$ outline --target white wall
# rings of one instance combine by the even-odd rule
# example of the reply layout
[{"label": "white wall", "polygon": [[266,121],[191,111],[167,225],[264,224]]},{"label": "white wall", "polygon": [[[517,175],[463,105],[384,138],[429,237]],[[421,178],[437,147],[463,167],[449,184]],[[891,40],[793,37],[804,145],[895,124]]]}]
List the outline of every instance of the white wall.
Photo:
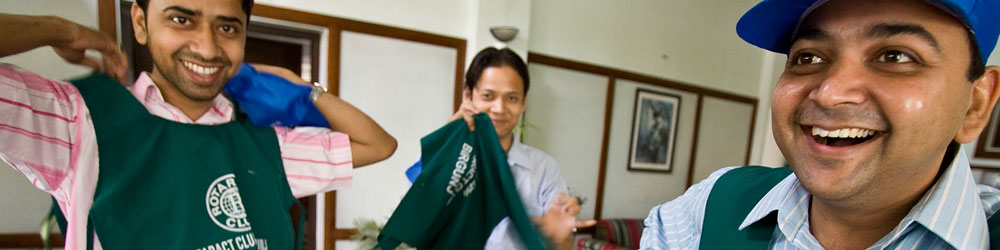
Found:
[{"label": "white wall", "polygon": [[[0,207],[0,233],[14,233],[37,232],[41,221],[47,213],[51,203],[48,194],[39,190],[30,184],[26,178],[18,172],[4,163],[0,162]],[[0,0],[0,12],[10,14],[35,15],[56,15],[90,27],[97,28],[97,10],[96,1],[86,0],[35,0],[31,1],[9,0]],[[18,55],[0,58],[0,63],[7,63],[14,64],[52,79],[66,79],[85,74],[89,72],[87,68],[66,63],[53,52],[51,48],[43,47]]]},{"label": "white wall", "polygon": [[608,77],[597,75],[530,63],[529,70],[532,84],[529,89],[524,120],[529,125],[524,132],[522,142],[550,154],[558,163],[571,194],[586,197],[579,218],[594,218],[598,174],[602,144],[605,100]]},{"label": "white wall", "polygon": [[[766,58],[765,52],[744,42],[736,36],[735,25],[740,16],[759,0],[682,0],[670,1],[648,0],[626,1],[574,0],[536,0],[532,2],[530,51],[673,80],[688,84],[759,99],[770,94],[770,87],[761,85],[773,81],[773,61],[784,61],[780,59]],[[644,217],[652,206],[671,200],[685,190],[690,148],[681,139],[692,136],[680,123],[673,171],[669,174],[628,171],[626,165],[631,119],[632,107],[636,85],[619,83],[615,97],[610,136],[607,166],[603,217]],[[758,107],[751,164],[760,164],[766,160],[774,162],[775,151],[765,148],[769,139],[765,134],[770,133],[766,98]],[[682,96],[681,116],[693,115],[694,105],[685,105],[694,98]],[[738,124],[733,128],[747,130],[746,124]],[[709,161],[700,157],[698,162]],[[707,144],[701,148],[713,148]]]},{"label": "white wall", "polygon": [[380,24],[432,33],[461,38],[467,37],[467,24],[470,18],[468,8],[470,1],[464,0],[405,1],[391,0],[367,0],[363,1],[347,0],[256,0],[255,3],[287,8],[302,11]]},{"label": "white wall", "polygon": [[739,17],[754,4],[757,0],[644,0],[622,1],[582,0],[537,0],[533,2],[531,40],[528,47],[532,51],[642,73],[733,93],[756,96],[761,59],[760,50],[747,44],[738,38],[735,31],[735,24]]},{"label": "white wall", "polygon": [[[398,140],[397,152],[387,160],[355,170],[352,188],[338,191],[336,227],[341,228],[353,228],[355,219],[371,219],[384,224],[402,199],[410,185],[404,174],[405,170],[419,159],[421,150],[420,139],[445,124],[450,116],[453,103],[453,85],[456,51],[453,49],[351,32],[343,32],[340,96],[366,113]],[[357,247],[340,240],[337,249],[352,249]]]}]

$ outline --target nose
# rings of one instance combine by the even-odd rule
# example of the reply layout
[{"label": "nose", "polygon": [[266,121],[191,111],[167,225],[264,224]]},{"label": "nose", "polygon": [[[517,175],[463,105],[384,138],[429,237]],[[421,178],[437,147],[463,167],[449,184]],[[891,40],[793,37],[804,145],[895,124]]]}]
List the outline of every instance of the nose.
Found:
[{"label": "nose", "polygon": [[191,35],[191,39],[187,48],[192,52],[200,56],[202,60],[210,60],[219,56],[221,52],[221,49],[214,31],[210,24],[200,25]]},{"label": "nose", "polygon": [[825,108],[832,108],[839,105],[850,104],[860,104],[865,102],[866,98],[866,92],[864,88],[866,80],[866,72],[863,65],[853,65],[849,63],[834,63],[828,70],[818,86],[809,92],[809,98]]},{"label": "nose", "polygon": [[489,111],[492,113],[502,113],[505,109],[506,104],[505,103],[502,99],[503,98],[497,98],[490,104]]}]

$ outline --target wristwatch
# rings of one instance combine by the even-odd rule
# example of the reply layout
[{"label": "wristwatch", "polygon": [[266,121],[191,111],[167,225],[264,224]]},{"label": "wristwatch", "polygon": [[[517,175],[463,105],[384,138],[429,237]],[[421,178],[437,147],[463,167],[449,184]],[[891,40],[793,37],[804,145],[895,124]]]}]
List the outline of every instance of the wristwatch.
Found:
[{"label": "wristwatch", "polygon": [[316,102],[320,96],[324,93],[328,91],[328,90],[325,86],[318,82],[313,82],[311,86],[312,90],[310,94],[310,98],[312,102]]}]

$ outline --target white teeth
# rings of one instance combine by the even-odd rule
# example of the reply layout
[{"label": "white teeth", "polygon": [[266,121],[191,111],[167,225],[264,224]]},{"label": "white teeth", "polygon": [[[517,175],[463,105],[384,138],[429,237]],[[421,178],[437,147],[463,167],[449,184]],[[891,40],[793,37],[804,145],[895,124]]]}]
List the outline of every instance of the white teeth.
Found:
[{"label": "white teeth", "polygon": [[827,130],[817,127],[812,127],[812,135],[815,136],[831,138],[862,138],[871,136],[875,134],[875,131],[865,129],[853,128],[847,128],[839,129],[831,131]]},{"label": "white teeth", "polygon": [[187,62],[183,62],[184,65],[189,69],[199,74],[204,75],[209,75],[213,74],[219,70],[219,67],[204,67],[193,63]]}]

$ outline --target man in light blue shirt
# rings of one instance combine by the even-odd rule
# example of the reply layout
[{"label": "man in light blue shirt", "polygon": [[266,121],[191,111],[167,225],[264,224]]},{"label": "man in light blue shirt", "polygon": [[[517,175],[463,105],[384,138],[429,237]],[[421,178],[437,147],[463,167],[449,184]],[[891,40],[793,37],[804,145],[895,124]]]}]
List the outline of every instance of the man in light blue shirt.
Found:
[{"label": "man in light blue shirt", "polygon": [[[574,218],[581,210],[577,199],[568,195],[568,189],[555,160],[545,152],[523,144],[515,138],[513,131],[525,108],[525,100],[530,84],[527,67],[521,57],[509,49],[498,49],[490,47],[479,52],[473,59],[467,72],[463,92],[463,102],[457,111],[449,121],[464,119],[471,129],[475,129],[472,115],[485,112],[490,117],[502,148],[507,152],[508,162],[515,181],[517,190],[528,214],[539,228],[539,232],[557,249],[572,250],[572,233],[578,227],[587,227],[596,224],[595,220],[578,221]],[[497,250],[526,249],[509,218],[505,218],[494,227],[483,249]],[[419,163],[406,172],[412,182],[420,172]]]},{"label": "man in light blue shirt", "polygon": [[[555,204],[550,205],[551,201],[555,200],[560,193],[564,194],[568,192],[567,185],[562,177],[557,164],[555,160],[547,154],[537,149],[521,143],[515,139],[508,150],[508,161],[520,196],[528,215],[532,217],[541,218],[549,208]],[[497,224],[487,241],[485,249],[525,249],[515,228],[508,217]],[[572,228],[566,228],[567,232]]]},{"label": "man in light blue shirt", "polygon": [[988,249],[991,243],[990,231],[999,235],[1000,219],[992,218],[1000,203],[1000,191],[974,183],[967,156],[959,144],[974,141],[988,122],[1000,91],[1000,67],[983,65],[996,44],[1000,26],[1000,0],[909,0],[887,1],[853,0],[765,0],[746,13],[736,26],[739,36],[753,45],[788,56],[788,63],[774,90],[771,106],[773,131],[776,142],[789,164],[788,168],[738,167],[721,169],[688,190],[683,196],[651,209],[641,241],[642,249]]}]

